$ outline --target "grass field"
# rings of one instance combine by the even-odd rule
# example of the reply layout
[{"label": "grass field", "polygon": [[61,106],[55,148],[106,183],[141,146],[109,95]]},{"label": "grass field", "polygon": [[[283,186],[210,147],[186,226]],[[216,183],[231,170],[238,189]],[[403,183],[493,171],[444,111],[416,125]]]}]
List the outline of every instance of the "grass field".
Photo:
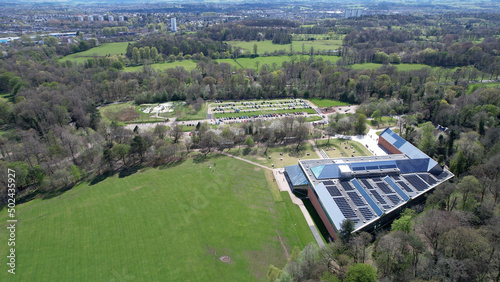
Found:
[{"label": "grass field", "polygon": [[[253,147],[249,150],[234,148],[230,149],[228,153],[263,165],[271,168],[273,163],[275,168],[279,168],[297,164],[299,159],[315,159],[320,158],[313,149],[312,145],[308,142],[304,142],[298,151],[296,150],[297,144],[290,144],[292,145],[270,147],[267,152],[267,155],[264,154],[265,150],[265,146],[263,145]],[[284,155],[280,155],[281,152]]]},{"label": "grass field", "polygon": [[[239,281],[264,280],[269,264],[282,268],[287,260],[278,233],[289,254],[295,246],[301,249],[307,244],[315,240],[298,206],[292,204],[287,192],[277,192],[277,186],[268,184],[269,173],[247,163],[227,157],[214,157],[202,162],[190,160],[167,169],[149,169],[128,175],[114,175],[94,184],[81,184],[59,196],[44,200],[37,199],[17,206],[15,217],[19,220],[16,231],[16,276],[3,271],[0,275],[0,281]],[[8,230],[4,227],[0,231],[0,237],[5,244],[0,244],[0,254],[6,258]],[[0,216],[2,222],[7,222],[7,211],[3,209]],[[218,259],[223,256],[230,256],[230,263],[225,263]]]},{"label": "grass field", "polygon": [[311,98],[312,99],[307,99],[319,107],[328,107],[343,106],[347,106],[351,104],[344,102],[342,102],[337,100],[329,99]]},{"label": "grass field", "polygon": [[[335,139],[331,138],[329,141],[329,145],[327,145],[328,141],[324,139],[322,140],[317,140],[316,144],[319,150],[323,149],[327,154],[330,158],[351,157],[352,154],[356,157],[361,156],[372,156],[373,154],[366,148],[361,144],[355,141],[344,139]],[[347,146],[347,149],[344,148]],[[351,149],[350,147],[354,147]],[[352,152],[355,151],[355,153]]]},{"label": "grass field", "polygon": [[[264,41],[226,41],[229,45],[240,47],[245,51],[247,50],[253,52],[253,48],[254,44],[257,44],[257,53],[261,55],[266,52],[271,53],[280,50],[285,50],[288,54],[290,50],[290,44],[282,45],[278,44],[274,44],[269,39]],[[302,52],[302,47],[304,44],[304,52],[309,53],[311,47],[313,47],[315,52],[334,50],[338,49],[342,44],[342,40],[330,39],[331,40],[319,39],[321,40],[307,41],[292,41],[292,47],[294,52]]]},{"label": "grass field", "polygon": [[99,108],[99,110],[102,115],[103,119],[109,122],[115,121],[120,125],[125,125],[126,123],[143,122],[151,121],[152,122],[159,121],[163,121],[166,119],[158,118],[154,118],[150,117],[154,114],[148,114],[143,112],[139,110],[140,106],[136,106],[133,102],[126,102],[128,103],[112,104]]},{"label": "grass field", "polygon": [[174,109],[173,107],[173,112],[164,113],[158,114],[162,117],[166,117],[171,118],[176,117],[176,120],[179,121],[202,120],[207,118],[207,103],[204,103],[202,107],[199,111],[195,112],[197,111],[192,110],[191,106],[187,105],[184,103],[176,103]]},{"label": "grass field", "polygon": [[[157,70],[163,70],[172,68],[176,68],[177,66],[182,67],[189,71],[197,67],[197,62],[192,60],[182,60],[184,61],[180,61],[168,62],[151,64],[150,66],[154,69]],[[139,65],[141,66],[129,66],[124,68],[125,73],[126,72],[134,72],[143,71],[143,65]]]},{"label": "grass field", "polygon": [[485,88],[500,88],[500,82],[494,82],[492,83],[479,83],[469,84],[469,88],[467,94],[469,94],[473,92],[478,89]]},{"label": "grass field", "polygon": [[[404,64],[395,64],[391,65],[394,66],[400,71],[418,70],[426,67],[430,67],[430,66],[423,64],[408,64],[402,63]],[[351,68],[357,70],[369,70],[376,69],[382,66],[383,66],[383,64],[373,63],[365,63],[363,64],[356,64],[350,65]]]},{"label": "grass field", "polygon": [[65,56],[58,61],[64,61],[68,60],[79,63],[83,63],[89,58],[102,57],[108,55],[117,55],[126,53],[126,49],[129,43],[130,42],[119,42],[115,43],[104,43],[99,46],[90,49],[85,51],[72,54]]},{"label": "grass field", "polygon": [[376,120],[375,124],[373,119],[371,119],[367,121],[369,125],[378,128],[392,127],[396,125],[397,125],[397,119],[395,118],[390,117],[386,116],[382,116],[384,117],[381,117],[381,122],[377,121]]}]

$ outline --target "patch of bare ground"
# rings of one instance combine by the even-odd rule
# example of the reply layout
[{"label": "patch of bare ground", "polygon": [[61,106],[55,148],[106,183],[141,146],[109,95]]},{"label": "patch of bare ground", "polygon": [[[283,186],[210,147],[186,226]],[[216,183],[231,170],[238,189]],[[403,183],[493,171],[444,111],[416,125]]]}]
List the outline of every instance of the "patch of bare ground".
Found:
[{"label": "patch of bare ground", "polygon": [[108,114],[108,118],[109,118],[112,120],[120,121],[122,122],[135,120],[139,118],[140,116],[140,114],[136,112],[134,108],[127,108],[120,111],[111,113]]}]

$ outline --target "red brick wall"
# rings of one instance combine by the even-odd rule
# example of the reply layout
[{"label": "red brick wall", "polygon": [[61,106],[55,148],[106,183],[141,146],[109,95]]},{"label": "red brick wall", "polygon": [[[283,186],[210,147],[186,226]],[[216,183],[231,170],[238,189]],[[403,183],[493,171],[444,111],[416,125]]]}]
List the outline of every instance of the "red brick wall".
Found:
[{"label": "red brick wall", "polygon": [[378,142],[378,144],[382,146],[384,148],[391,154],[402,154],[402,152],[400,151],[386,140],[382,137],[379,137]]},{"label": "red brick wall", "polygon": [[330,222],[328,218],[315,195],[310,186],[308,189],[308,197],[316,210],[321,219],[328,231],[330,235],[330,236],[334,238],[334,240],[338,240],[335,230]]}]

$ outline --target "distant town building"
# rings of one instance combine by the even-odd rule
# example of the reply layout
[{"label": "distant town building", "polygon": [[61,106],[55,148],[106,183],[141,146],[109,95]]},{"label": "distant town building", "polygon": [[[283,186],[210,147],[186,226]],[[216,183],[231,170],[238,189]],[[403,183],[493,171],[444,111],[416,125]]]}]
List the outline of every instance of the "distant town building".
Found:
[{"label": "distant town building", "polygon": [[98,21],[101,22],[103,22],[104,18],[103,16],[99,15],[98,17]]},{"label": "distant town building", "polygon": [[87,18],[89,22],[93,22],[94,20],[93,16],[88,16]]},{"label": "distant town building", "polygon": [[123,16],[119,16],[118,19],[119,22],[123,22],[124,21],[124,17]]},{"label": "distant town building", "polygon": [[78,22],[83,22],[84,20],[83,16],[77,16],[77,18],[76,18]]},{"label": "distant town building", "polygon": [[176,22],[176,18],[171,18],[171,30],[172,32],[176,32],[177,31]]},{"label": "distant town building", "polygon": [[109,22],[113,22],[114,21],[114,17],[112,15],[108,15],[108,20]]},{"label": "distant town building", "polygon": [[348,9],[350,10],[346,10],[344,16],[345,18],[358,17],[362,16],[364,12],[362,9]]}]

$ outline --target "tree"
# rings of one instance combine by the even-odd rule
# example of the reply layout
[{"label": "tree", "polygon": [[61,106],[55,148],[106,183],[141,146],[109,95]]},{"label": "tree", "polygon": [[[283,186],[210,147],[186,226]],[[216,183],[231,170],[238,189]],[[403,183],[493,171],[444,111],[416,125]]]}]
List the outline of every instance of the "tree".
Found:
[{"label": "tree", "polygon": [[435,129],[431,122],[425,122],[421,127],[422,133],[422,137],[418,145],[419,149],[420,149],[425,153],[430,156],[433,156],[437,146],[436,138],[434,136],[434,131]]},{"label": "tree", "polygon": [[377,273],[376,269],[372,266],[368,264],[361,263],[357,263],[348,268],[348,269],[346,277],[344,281],[353,282],[373,282],[377,281]]},{"label": "tree", "polygon": [[394,221],[391,227],[392,232],[393,231],[397,230],[402,231],[406,233],[410,233],[412,231],[413,223],[414,211],[410,209],[406,209],[402,214],[400,218]]},{"label": "tree", "polygon": [[183,129],[182,125],[175,123],[177,124],[173,124],[171,129],[170,131],[170,135],[173,139],[173,142],[176,143],[177,143],[180,138],[180,136],[181,138],[183,133]]},{"label": "tree", "polygon": [[163,140],[167,132],[167,127],[164,125],[157,124],[154,129],[153,133],[160,139]]},{"label": "tree", "polygon": [[244,143],[245,145],[249,147],[253,147],[254,145],[254,141],[251,135],[248,135],[245,140]]},{"label": "tree", "polygon": [[253,48],[253,52],[256,57],[257,55],[257,53],[258,47],[256,43],[254,43]]},{"label": "tree", "polygon": [[382,112],[378,109],[374,111],[371,116],[372,119],[377,120],[380,122],[381,122],[382,114]]},{"label": "tree", "polygon": [[142,137],[140,135],[136,135],[132,140],[130,146],[130,152],[133,154],[138,154],[140,157],[141,162],[143,161],[143,157],[145,152],[146,152],[147,148],[146,144]]},{"label": "tree", "polygon": [[467,176],[463,177],[458,184],[459,191],[462,193],[462,209],[472,209],[471,205],[474,204],[470,202],[469,197],[472,193],[473,195],[481,191],[481,185],[477,178],[471,175]]},{"label": "tree", "polygon": [[349,219],[345,219],[341,224],[340,229],[340,238],[345,244],[349,243],[351,239],[353,236],[352,231],[353,233],[354,229],[355,226],[353,221]]},{"label": "tree", "polygon": [[117,144],[113,146],[111,150],[114,156],[115,156],[122,160],[124,165],[126,165],[126,157],[129,155],[131,147],[127,144]]},{"label": "tree", "polygon": [[354,124],[354,129],[356,133],[356,134],[361,135],[365,134],[366,128],[367,128],[366,124],[366,120],[367,120],[365,115],[361,113],[357,115],[356,120]]},{"label": "tree", "polygon": [[132,52],[132,60],[135,65],[138,65],[141,61],[141,55],[139,49],[137,47],[133,47]]}]

